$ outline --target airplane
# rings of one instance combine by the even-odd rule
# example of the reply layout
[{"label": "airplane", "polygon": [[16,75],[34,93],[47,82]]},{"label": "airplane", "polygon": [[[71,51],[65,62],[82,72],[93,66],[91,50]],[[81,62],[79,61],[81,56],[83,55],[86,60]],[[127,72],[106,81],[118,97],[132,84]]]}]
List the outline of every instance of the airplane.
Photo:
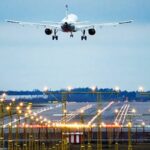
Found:
[{"label": "airplane", "polygon": [[66,17],[60,22],[50,22],[38,23],[26,22],[10,20],[5,20],[9,23],[12,23],[22,25],[22,26],[29,25],[39,27],[44,27],[45,29],[45,34],[48,35],[52,35],[52,40],[58,40],[58,35],[56,34],[60,31],[66,33],[70,33],[70,37],[73,38],[73,33],[80,31],[82,32],[81,40],[87,40],[86,32],[88,32],[89,35],[95,35],[96,33],[96,27],[100,27],[101,28],[105,26],[112,26],[117,27],[115,26],[129,23],[132,23],[132,20],[126,21],[116,22],[110,23],[92,24],[87,24],[87,22],[86,21],[80,22],[78,19],[77,15],[70,13],[69,15],[68,10],[68,5],[66,5]]}]

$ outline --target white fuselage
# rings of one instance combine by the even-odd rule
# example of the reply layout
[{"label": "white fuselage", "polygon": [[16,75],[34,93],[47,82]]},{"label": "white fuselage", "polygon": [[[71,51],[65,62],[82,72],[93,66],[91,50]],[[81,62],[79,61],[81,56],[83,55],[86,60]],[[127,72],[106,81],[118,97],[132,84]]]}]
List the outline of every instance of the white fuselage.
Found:
[{"label": "white fuselage", "polygon": [[78,17],[74,14],[68,14],[62,21],[62,23],[61,28],[63,32],[76,32],[75,24],[78,22]]},{"label": "white fuselage", "polygon": [[63,23],[67,22],[68,23],[74,23],[78,22],[78,18],[77,15],[73,14],[68,14],[62,21]]}]

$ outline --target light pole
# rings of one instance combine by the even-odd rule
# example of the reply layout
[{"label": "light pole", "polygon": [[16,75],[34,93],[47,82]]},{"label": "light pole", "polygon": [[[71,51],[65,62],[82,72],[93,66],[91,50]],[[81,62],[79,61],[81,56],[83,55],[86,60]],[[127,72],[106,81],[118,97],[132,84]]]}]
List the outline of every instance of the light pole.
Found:
[{"label": "light pole", "polygon": [[[47,118],[44,118],[44,120],[43,120],[43,130],[42,133],[43,133],[43,139],[45,140],[42,143],[44,143],[46,148],[46,144],[45,143],[48,143],[46,142],[47,141],[47,136],[46,136],[47,135],[47,128],[46,127],[47,126]],[[45,143],[44,143],[45,142]]]},{"label": "light pole", "polygon": [[[144,91],[144,87],[142,86],[141,85],[138,89],[138,91],[141,95],[148,96],[150,97],[150,92],[146,92]],[[143,128],[143,139],[144,141],[145,131],[145,124],[144,120],[141,124],[141,125]],[[148,115],[149,115],[149,114],[148,113]]]},{"label": "light pole", "polygon": [[[34,143],[35,150],[40,150],[40,146],[41,142],[40,144],[41,132],[41,122],[43,121],[38,122],[40,121],[36,118],[34,117],[36,117],[36,113],[31,119],[33,120],[34,118],[35,120],[35,122],[37,126],[35,127],[37,127],[37,131],[33,131],[35,132],[35,142],[34,140],[35,145]],[[37,133],[36,134],[36,132],[37,132]]]},{"label": "light pole", "polygon": [[[29,138],[28,136],[29,142],[29,148],[27,149],[32,150],[33,150],[33,139],[34,141],[33,132],[33,125],[32,121],[34,120],[30,119],[29,124]],[[31,112],[29,110],[29,115],[31,115]],[[32,119],[32,116],[31,117]]]},{"label": "light pole", "polygon": [[132,124],[130,120],[128,123],[128,150],[132,150],[132,146],[131,137],[131,130]]},{"label": "light pole", "polygon": [[10,122],[8,126],[9,130],[8,137],[8,150],[13,150],[13,146],[12,133],[12,112],[11,108],[12,110],[11,106],[12,105],[8,106],[7,105],[6,109],[8,113]]},{"label": "light pole", "polygon": [[97,93],[97,105],[98,103],[97,108],[97,114],[100,114],[97,120],[98,122],[97,121],[98,126],[96,127],[98,127],[97,136],[97,150],[102,150],[102,113],[101,115],[102,111],[102,104],[101,93]]},{"label": "light pole", "polygon": [[3,129],[4,121],[4,103],[5,97],[2,96],[2,98],[0,98],[0,148],[2,148],[3,150],[4,146],[4,127]]},{"label": "light pole", "polygon": [[30,130],[31,136],[30,135],[31,139],[32,142],[31,143],[32,147],[31,145],[32,148],[30,149],[33,150],[35,138],[34,131],[34,125],[33,121],[34,117],[33,114],[30,118],[30,126],[31,126]]},{"label": "light pole", "polygon": [[29,125],[26,123],[28,123],[27,120],[31,113],[31,105],[30,104],[26,106],[24,117],[24,148],[27,149],[28,149],[28,136],[29,130],[28,129]]},{"label": "light pole", "polygon": [[64,124],[64,128],[62,128],[62,150],[68,150],[68,140],[67,142],[68,138],[67,131],[67,125],[66,127],[67,119],[66,121],[67,117],[67,96],[70,92],[71,94],[72,87],[70,86],[68,86],[67,89],[68,90],[61,93],[62,95],[62,111],[63,115],[62,120],[62,124]]},{"label": "light pole", "polygon": [[143,142],[145,138],[145,124],[144,120],[141,124],[141,125],[143,129]]},{"label": "light pole", "polygon": [[88,127],[88,148],[86,149],[91,150],[92,150],[91,141],[91,134],[92,130],[92,126],[91,123]]},{"label": "light pole", "polygon": [[15,149],[18,150],[18,146],[19,142],[18,144],[19,137],[19,133],[20,123],[20,116],[22,112],[20,105],[16,107],[17,119],[18,119],[16,127],[16,136],[15,145]]},{"label": "light pole", "polygon": [[27,120],[28,114],[26,112],[25,114],[24,117],[25,115],[24,120],[24,124],[23,133],[23,137],[24,145],[23,143],[24,150],[27,150]]},{"label": "light pole", "polygon": [[80,117],[82,129],[81,127],[82,130],[81,133],[82,131],[81,137],[81,141],[80,150],[85,150],[85,143],[84,145],[85,141],[85,134],[84,121],[84,110],[81,110],[80,113]]},{"label": "light pole", "polygon": [[132,150],[132,139],[131,135],[132,121],[132,117],[135,116],[136,111],[137,110],[133,108],[131,111],[132,114],[130,114],[129,119],[129,121],[127,125],[128,127],[128,150]]},{"label": "light pole", "polygon": [[97,150],[102,150],[103,149],[102,146],[103,148],[103,144],[102,141],[103,143],[102,138],[102,126],[103,128],[102,123],[102,94],[109,94],[107,93],[111,94],[115,92],[105,92],[97,91],[98,87],[97,89],[97,86],[93,86],[91,89],[93,94],[96,94],[97,110],[97,112],[96,112],[98,117],[97,120],[97,129],[98,127],[97,132]]},{"label": "light pole", "polygon": [[[118,150],[118,143],[119,131],[118,132],[119,129],[117,127],[117,134],[115,134],[115,149]],[[120,87],[119,86],[115,86],[114,91],[116,91],[117,95],[117,99],[118,101],[118,96],[120,91]],[[117,117],[119,110],[117,109],[115,109],[115,113],[116,117]],[[118,124],[116,121],[115,124]],[[121,129],[122,131],[122,126]]]}]

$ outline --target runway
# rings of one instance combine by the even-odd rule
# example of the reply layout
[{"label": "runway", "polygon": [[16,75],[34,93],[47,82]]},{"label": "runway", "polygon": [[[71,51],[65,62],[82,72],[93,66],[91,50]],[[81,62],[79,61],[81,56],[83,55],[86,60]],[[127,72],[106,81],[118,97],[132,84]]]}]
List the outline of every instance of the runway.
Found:
[{"label": "runway", "polygon": [[[98,106],[97,103],[93,102],[94,103],[84,102],[79,103],[75,102],[67,102],[67,106],[66,121],[68,124],[75,123],[80,123],[81,121],[81,111],[83,111],[83,119],[85,124],[93,125],[93,124],[97,125],[97,120],[101,115],[101,122],[105,125],[110,125],[117,124],[125,127],[130,120],[134,126],[140,126],[145,125],[143,126],[148,127],[150,126],[150,122],[149,118],[150,114],[150,103],[146,102],[118,102],[112,101],[110,102],[103,102],[101,108],[101,110],[98,110]],[[31,116],[33,116],[36,118],[41,118],[48,122],[49,121],[52,123],[61,123],[62,121],[63,116],[62,111],[62,104],[45,104],[44,107],[40,108],[38,107],[33,109],[31,115],[27,117],[26,117],[22,115],[20,118],[20,123],[24,123],[25,118],[28,118],[28,122]],[[11,122],[9,117],[5,117],[4,120],[4,128],[7,128],[10,123],[12,123],[12,125],[16,125],[16,124],[18,120],[16,115],[13,115],[12,118],[12,122]],[[132,111],[135,110],[135,112]]]}]

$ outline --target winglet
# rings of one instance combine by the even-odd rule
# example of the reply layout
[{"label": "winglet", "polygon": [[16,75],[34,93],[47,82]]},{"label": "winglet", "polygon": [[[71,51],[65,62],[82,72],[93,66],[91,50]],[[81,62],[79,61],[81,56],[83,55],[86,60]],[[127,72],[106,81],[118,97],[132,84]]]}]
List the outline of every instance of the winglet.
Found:
[{"label": "winglet", "polygon": [[5,22],[10,23],[19,23],[19,21],[9,20],[5,20]]},{"label": "winglet", "polygon": [[134,20],[131,20],[127,21],[119,22],[119,24],[121,24],[132,23],[133,21]]}]

